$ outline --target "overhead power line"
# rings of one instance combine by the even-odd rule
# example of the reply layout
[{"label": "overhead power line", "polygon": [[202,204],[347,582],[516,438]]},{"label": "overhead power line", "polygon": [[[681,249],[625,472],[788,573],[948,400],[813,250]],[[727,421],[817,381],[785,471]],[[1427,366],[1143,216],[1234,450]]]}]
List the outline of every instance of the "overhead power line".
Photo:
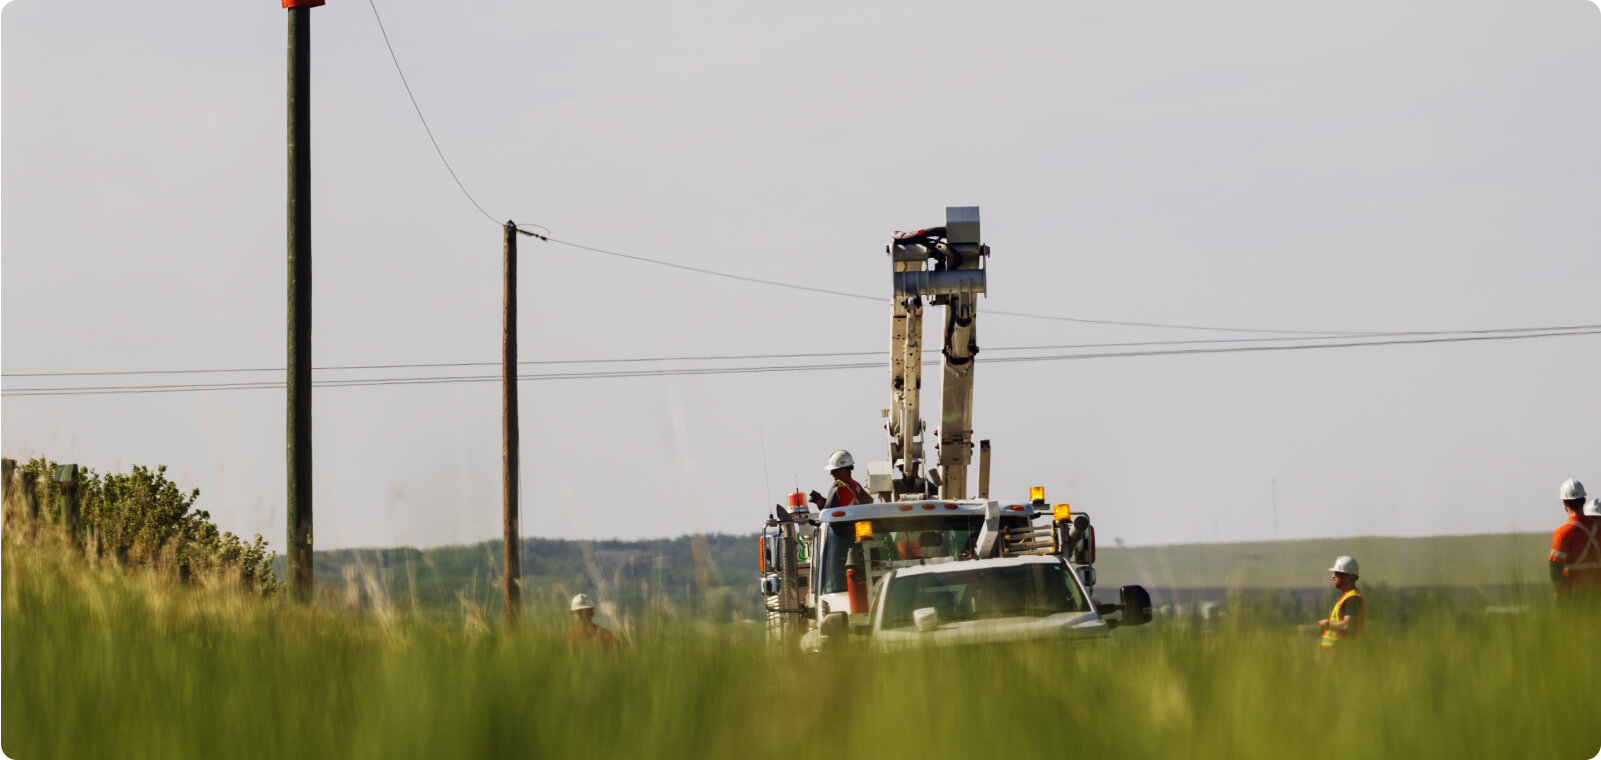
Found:
[{"label": "overhead power line", "polygon": [[[1413,337],[1546,332],[1601,329],[1601,324],[1538,327],[1339,334],[1331,336],[1236,338],[1048,344],[1021,346],[983,346],[985,353],[1026,351],[1229,344],[1298,341],[1325,341],[1372,337]],[[856,351],[693,355],[581,359],[528,360],[518,362],[519,366],[543,366],[609,364],[802,359],[884,355],[882,350]],[[285,371],[283,367],[146,370],[109,370],[5,373],[1,377],[14,378],[228,374],[277,373]],[[445,369],[500,366],[500,362],[433,362],[415,363],[328,365],[312,368],[320,372],[401,369]],[[924,350],[925,355],[938,354],[938,347]]]},{"label": "overhead power line", "polygon": [[[1240,333],[1315,336],[1339,336],[1355,334],[1392,334],[1379,332],[1291,330],[1263,328],[1242,328],[1186,324],[1125,321],[1053,315],[1004,310],[985,309],[984,314],[989,315],[1100,325]],[[788,282],[738,275],[702,267],[698,267],[581,244],[541,235],[540,239],[581,250],[686,271],[739,281],[882,303],[887,299],[881,296],[797,284]]]},{"label": "overhead power line", "polygon": [[489,220],[498,225],[502,224],[479,204],[467,190],[445,156],[429,126],[405,76],[383,24],[374,0],[368,0],[392,61],[416,113],[436,152],[455,183],[469,202]]},{"label": "overhead power line", "polygon": [[[536,224],[521,224],[516,227],[523,234],[576,249],[731,280],[870,301],[883,301],[877,296],[741,275],[606,249],[551,237],[549,228]],[[988,310],[988,315],[1096,325],[1240,333],[1315,336],[1341,336],[1356,333],[1360,331],[1294,330],[1267,328],[1245,328],[1173,323],[1150,322],[1053,315],[1005,310]],[[467,189],[444,154],[424,115],[404,73],[374,0],[368,1],[392,62],[413,107],[436,153],[457,187],[471,204],[487,219],[498,226],[503,224],[484,209]],[[533,227],[543,230],[543,234],[534,232],[526,227]],[[1362,332],[1358,334],[1409,334]]]},{"label": "overhead power line", "polygon": [[[755,284],[878,302],[884,301],[878,296],[742,275],[606,249],[551,237],[549,228],[536,224],[521,224],[516,227],[522,234],[575,249],[716,277]],[[1387,335],[1396,336],[1420,334],[1415,332],[1397,332],[1302,330],[1226,327],[1221,326],[1106,319],[1033,313],[1007,310],[986,310],[988,315],[1096,325],[1236,333],[1340,337],[1351,335]],[[404,73],[374,0],[368,1],[392,62],[413,107],[436,153],[457,187],[471,204],[487,219],[498,226],[503,224],[484,209],[469,192],[446,157],[425,117]],[[534,227],[543,230],[543,234],[531,231],[525,227]]]},{"label": "overhead power line", "polygon": [[[1207,348],[1185,348],[992,358],[985,364],[1001,364],[1035,362],[1306,350],[1403,345],[1516,340],[1601,334],[1601,329],[1533,333],[1411,338],[1283,345],[1256,345]],[[763,365],[736,367],[665,368],[641,370],[612,370],[518,375],[518,381],[552,381],[567,380],[830,371],[851,369],[884,368],[883,361],[792,365]],[[156,385],[127,385],[24,388],[4,390],[3,396],[113,395],[122,394],[281,389],[282,382],[201,383]],[[314,381],[317,387],[361,387],[496,382],[502,379],[499,374],[489,375],[340,379]],[[925,366],[937,365],[938,361],[924,361]]]}]

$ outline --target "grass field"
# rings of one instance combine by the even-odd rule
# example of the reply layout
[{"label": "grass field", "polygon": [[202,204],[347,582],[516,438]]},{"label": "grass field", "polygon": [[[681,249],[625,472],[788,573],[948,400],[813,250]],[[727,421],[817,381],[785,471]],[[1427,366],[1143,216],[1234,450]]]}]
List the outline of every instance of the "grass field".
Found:
[{"label": "grass field", "polygon": [[173,585],[161,578],[87,569],[60,552],[8,544],[3,551],[3,685],[0,746],[17,758],[134,758],[751,757],[1178,757],[1281,758],[1290,756],[1590,758],[1601,746],[1592,685],[1601,682],[1601,653],[1594,644],[1601,620],[1572,618],[1531,599],[1532,613],[1518,616],[1446,615],[1370,632],[1357,651],[1319,656],[1313,639],[1253,625],[1240,615],[1209,634],[1177,625],[1134,630],[1113,645],[1076,650],[1035,646],[877,656],[847,651],[820,657],[768,650],[748,624],[637,625],[615,655],[570,649],[560,640],[561,619],[532,619],[513,631],[467,607],[452,623],[418,618],[383,608],[354,612]]}]

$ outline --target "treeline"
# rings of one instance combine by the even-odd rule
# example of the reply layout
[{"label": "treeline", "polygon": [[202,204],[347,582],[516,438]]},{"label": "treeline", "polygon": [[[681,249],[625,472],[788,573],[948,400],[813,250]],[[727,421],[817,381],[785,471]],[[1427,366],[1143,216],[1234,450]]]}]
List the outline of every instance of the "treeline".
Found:
[{"label": "treeline", "polygon": [[[531,614],[551,613],[566,616],[568,598],[583,591],[595,598],[604,617],[630,621],[696,618],[717,621],[759,619],[763,613],[756,580],[756,536],[704,534],[670,539],[584,541],[523,537],[520,547],[524,603]],[[315,552],[316,581],[323,597],[353,605],[389,605],[413,608],[426,613],[456,615],[465,610],[495,616],[503,611],[502,542],[492,540],[475,544],[429,548],[348,549]],[[285,569],[281,557],[276,569]]]},{"label": "treeline", "polygon": [[36,458],[20,465],[5,459],[4,478],[4,509],[7,528],[30,534],[42,529],[63,529],[73,543],[98,558],[105,557],[124,567],[141,567],[169,570],[186,580],[202,575],[262,594],[274,594],[282,587],[273,568],[274,556],[259,533],[249,542],[232,533],[219,530],[207,511],[195,508],[200,489],[184,491],[166,477],[166,466],[151,469],[136,465],[128,473],[101,473],[89,469]]}]

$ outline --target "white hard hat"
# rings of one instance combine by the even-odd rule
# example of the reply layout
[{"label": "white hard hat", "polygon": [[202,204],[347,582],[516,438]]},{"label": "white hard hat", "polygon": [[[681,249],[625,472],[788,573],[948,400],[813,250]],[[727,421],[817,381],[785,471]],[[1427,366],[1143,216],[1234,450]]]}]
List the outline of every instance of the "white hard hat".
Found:
[{"label": "white hard hat", "polygon": [[1601,497],[1597,497],[1589,502],[1584,509],[1584,514],[1590,516],[1601,517]]},{"label": "white hard hat", "polygon": [[1560,489],[1560,499],[1565,501],[1575,499],[1581,499],[1586,498],[1587,494],[1582,483],[1576,479],[1570,478],[1563,483]]},{"label": "white hard hat", "polygon": [[828,461],[827,470],[831,472],[837,469],[850,467],[854,467],[854,461],[852,455],[847,450],[837,450],[831,454]]},{"label": "white hard hat", "polygon": [[1333,565],[1329,570],[1332,572],[1347,574],[1355,577],[1359,576],[1359,567],[1357,562],[1353,557],[1341,555],[1335,560]]},{"label": "white hard hat", "polygon": [[570,611],[577,611],[585,609],[593,609],[594,605],[589,595],[583,593],[579,593],[572,598]]}]

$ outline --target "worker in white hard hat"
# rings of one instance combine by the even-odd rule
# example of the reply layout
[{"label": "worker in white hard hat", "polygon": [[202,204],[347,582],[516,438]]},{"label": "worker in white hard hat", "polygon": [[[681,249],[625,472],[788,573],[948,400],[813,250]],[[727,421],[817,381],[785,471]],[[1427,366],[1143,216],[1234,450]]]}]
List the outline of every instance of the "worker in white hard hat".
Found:
[{"label": "worker in white hard hat", "polygon": [[1581,482],[1570,478],[1559,487],[1559,496],[1568,515],[1567,519],[1554,533],[1548,559],[1549,574],[1555,596],[1559,601],[1580,598],[1601,602],[1601,517],[1586,514],[1587,495]]},{"label": "worker in white hard hat", "polygon": [[572,598],[570,607],[574,620],[574,625],[567,631],[566,639],[569,644],[579,643],[597,646],[607,649],[615,649],[617,645],[615,637],[607,630],[593,623],[594,605],[588,594],[580,593]]},{"label": "worker in white hard hat", "polygon": [[1356,560],[1349,556],[1339,556],[1329,570],[1335,590],[1340,593],[1328,618],[1318,621],[1318,625],[1321,632],[1321,651],[1332,652],[1344,642],[1356,639],[1365,628],[1365,604],[1355,585],[1359,575],[1359,567]]},{"label": "worker in white hard hat", "polygon": [[854,460],[849,451],[837,450],[830,455],[827,465],[827,469],[834,480],[826,497],[814,490],[810,493],[810,500],[822,510],[861,504],[873,503],[873,497],[851,476],[854,466]]}]

